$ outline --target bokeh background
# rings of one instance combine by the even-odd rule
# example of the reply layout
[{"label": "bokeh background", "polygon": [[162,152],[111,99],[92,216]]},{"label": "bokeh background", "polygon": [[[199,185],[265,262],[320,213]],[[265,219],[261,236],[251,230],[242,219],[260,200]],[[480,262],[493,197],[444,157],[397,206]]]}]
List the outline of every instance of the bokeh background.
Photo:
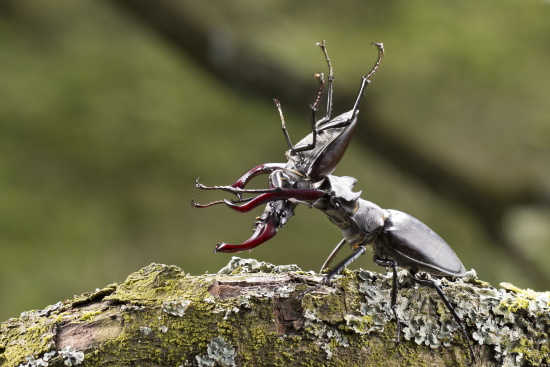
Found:
[{"label": "bokeh background", "polygon": [[[310,110],[318,86],[311,74],[327,71],[317,43],[325,38],[335,71],[335,115],[351,108],[362,75],[369,71],[377,56],[370,42],[384,42],[388,54],[369,88],[361,114],[361,128],[335,174],[355,176],[363,196],[385,208],[399,209],[420,218],[449,242],[468,269],[475,268],[480,277],[496,286],[503,281],[538,290],[550,289],[550,20],[550,1],[539,1],[344,1],[143,1],[1,0],[0,13],[0,321],[118,281],[152,262],[178,265],[191,275],[218,271],[232,255],[211,253],[216,242],[238,243],[248,238],[259,209],[245,216],[221,206],[202,210],[191,208],[190,201],[206,202],[228,196],[222,193],[204,192],[193,187],[196,176],[206,185],[229,184],[258,163],[284,161],[286,146],[272,98],[280,97],[289,131],[295,142],[308,133]],[[321,213],[301,206],[277,237],[249,253],[240,254],[279,264],[295,263],[306,270],[317,270],[341,236]],[[366,255],[354,265],[379,270]],[[266,177],[257,179],[256,188],[267,185]]]}]

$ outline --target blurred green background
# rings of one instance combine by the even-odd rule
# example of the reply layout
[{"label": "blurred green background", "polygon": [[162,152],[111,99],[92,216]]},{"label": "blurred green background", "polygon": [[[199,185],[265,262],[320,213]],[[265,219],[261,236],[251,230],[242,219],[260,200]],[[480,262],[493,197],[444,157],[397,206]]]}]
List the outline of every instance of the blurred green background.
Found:
[{"label": "blurred green background", "polygon": [[[356,88],[377,57],[371,42],[384,42],[388,54],[368,90],[361,122],[368,129],[355,138],[335,174],[357,177],[362,196],[386,208],[400,209],[419,218],[446,239],[468,269],[475,268],[479,276],[497,286],[502,280],[543,291],[550,289],[550,168],[550,1],[442,1],[251,1],[76,1],[2,0],[0,10],[0,321],[118,281],[152,262],[178,265],[191,274],[218,271],[232,255],[211,253],[217,242],[239,243],[249,237],[255,217],[261,209],[244,216],[221,206],[200,210],[190,207],[191,198],[203,203],[228,196],[222,193],[202,192],[193,186],[196,176],[206,185],[229,184],[258,163],[283,162],[286,146],[272,98],[280,96],[289,130],[295,142],[308,133],[310,111],[317,85],[311,73],[326,72],[322,55],[315,43],[326,39],[335,74],[335,115],[350,109]],[[241,254],[277,264],[295,263],[306,270],[317,270],[341,236],[321,213],[301,206],[278,236],[250,253]],[[223,68],[232,58],[259,55],[293,78],[278,84],[238,68]],[[354,265],[383,272],[366,255]],[[369,127],[385,133],[391,140],[369,134]],[[267,184],[267,177],[258,179],[257,188]]]}]

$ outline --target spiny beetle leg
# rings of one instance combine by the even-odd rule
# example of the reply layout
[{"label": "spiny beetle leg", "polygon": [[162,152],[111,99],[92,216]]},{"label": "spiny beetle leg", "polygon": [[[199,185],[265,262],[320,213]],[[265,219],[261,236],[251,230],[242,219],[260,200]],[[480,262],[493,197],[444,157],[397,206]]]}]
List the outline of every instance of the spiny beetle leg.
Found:
[{"label": "spiny beetle leg", "polygon": [[357,99],[353,108],[353,112],[352,119],[355,118],[359,110],[360,105],[363,97],[366,86],[370,83],[370,78],[375,74],[379,67],[382,61],[384,54],[384,50],[383,43],[373,43],[373,45],[377,47],[379,52],[379,56],[377,61],[372,69],[369,74],[365,75],[362,79],[362,83],[358,95]]},{"label": "spiny beetle leg", "polygon": [[191,204],[193,207],[200,208],[204,208],[220,204],[225,204],[230,203],[234,204],[235,203],[242,203],[247,202],[253,199],[255,197],[252,197],[248,198],[240,199],[236,201],[229,201],[225,199],[219,200],[214,201],[206,204],[199,204],[195,202],[193,198]]},{"label": "spiny beetle leg", "polygon": [[396,340],[396,345],[400,344],[400,340],[401,326],[397,314],[397,307],[396,305],[398,289],[397,269],[397,265],[396,261],[383,259],[374,256],[373,261],[378,265],[384,267],[391,267],[393,271],[393,278],[391,294],[391,303],[390,305],[396,321],[396,329],[397,333]]},{"label": "spiny beetle leg", "polygon": [[472,345],[472,341],[463,324],[461,320],[456,313],[454,308],[449,301],[439,286],[433,280],[427,279],[422,279],[413,274],[413,280],[417,283],[421,285],[429,287],[435,289],[441,299],[444,303],[451,314],[457,323],[462,333],[468,341],[468,345],[471,359],[469,364],[475,364],[476,360]]},{"label": "spiny beetle leg", "polygon": [[321,273],[327,269],[332,261],[343,246],[347,243],[345,239],[342,239],[337,245],[323,264],[320,270],[320,274]]},{"label": "spiny beetle leg", "polygon": [[365,253],[366,247],[362,245],[359,245],[352,254],[340,262],[334,269],[329,272],[323,281],[323,284],[327,284],[331,281],[333,277],[340,274],[343,270],[345,268],[358,258]]},{"label": "spiny beetle leg", "polygon": [[[269,174],[277,170],[281,170],[285,168],[285,164],[277,163],[265,163],[257,166],[248,171],[243,175],[234,183],[230,185],[225,186],[208,186],[204,185],[199,182],[199,178],[196,179],[195,184],[196,187],[205,190],[219,190],[229,192],[237,195],[241,200],[243,191],[242,191],[248,182],[255,177],[264,174]],[[257,193],[259,191],[252,191]],[[244,192],[250,192],[249,190]]]},{"label": "spiny beetle leg", "polygon": [[322,50],[326,60],[328,68],[328,85],[327,98],[326,113],[325,117],[317,122],[316,126],[322,125],[325,122],[330,120],[332,111],[333,87],[332,87],[334,79],[333,70],[331,62],[326,49],[326,45],[324,39],[322,42],[317,44]]},{"label": "spiny beetle leg", "polygon": [[382,61],[384,54],[384,48],[383,43],[373,43],[372,45],[376,46],[378,49],[379,53],[379,57],[373,68],[369,74],[364,77],[367,79],[369,79],[375,74],[379,67]]},{"label": "spiny beetle leg", "polygon": [[199,182],[197,177],[195,184],[196,187],[203,190],[217,190],[229,192],[239,196],[239,199],[244,200],[240,198],[242,193],[268,193],[278,189],[274,188],[262,189],[246,189],[237,187],[229,186],[208,186],[204,185]]},{"label": "spiny beetle leg", "polygon": [[294,154],[298,152],[302,152],[314,149],[316,147],[317,139],[318,132],[316,127],[317,123],[316,119],[316,115],[318,108],[318,106],[322,98],[324,89],[324,73],[313,75],[319,80],[320,86],[319,90],[318,95],[315,101],[311,106],[310,109],[312,113],[311,120],[312,138],[312,142],[306,145],[302,145],[297,147],[295,146],[291,148],[292,154]]},{"label": "spiny beetle leg", "polygon": [[225,201],[223,200],[219,200],[211,202],[207,204],[199,204],[195,202],[194,203],[194,199],[192,199],[191,204],[193,207],[200,208],[204,208],[220,204],[225,203]]},{"label": "spiny beetle leg", "polygon": [[293,145],[287,130],[285,122],[283,113],[280,102],[278,98],[275,98],[274,101],[279,113],[281,122],[281,127],[286,141],[289,149],[291,150],[293,149]]},{"label": "spiny beetle leg", "polygon": [[366,250],[366,246],[359,246],[353,253],[338,264],[335,269],[331,270],[323,279],[320,285],[310,288],[301,293],[298,298],[299,299],[303,298],[304,295],[308,293],[316,290],[325,285],[329,285],[331,280],[337,275],[339,275],[343,270],[345,268],[359,257],[364,254]]},{"label": "spiny beetle leg", "polygon": [[314,201],[322,198],[328,195],[323,190],[309,189],[289,189],[275,188],[261,194],[240,205],[235,204],[243,201],[235,202],[225,200],[225,203],[231,208],[242,213],[246,213],[259,206],[268,202],[276,201],[280,200],[293,199],[305,201]]}]

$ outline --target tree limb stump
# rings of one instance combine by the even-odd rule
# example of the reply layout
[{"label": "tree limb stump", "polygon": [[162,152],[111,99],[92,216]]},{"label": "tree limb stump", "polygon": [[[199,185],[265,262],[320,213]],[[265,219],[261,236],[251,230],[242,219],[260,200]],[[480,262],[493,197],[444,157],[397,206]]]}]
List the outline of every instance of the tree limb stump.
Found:
[{"label": "tree limb stump", "polygon": [[[467,342],[434,290],[415,286],[406,271],[399,272],[398,314],[403,334],[399,345],[395,345],[396,324],[390,306],[391,275],[374,273],[365,270],[347,271],[330,285],[304,292],[320,284],[322,276],[304,272],[294,265],[278,266],[254,260],[235,257],[219,273],[191,277],[175,266],[152,264],[129,276],[124,283],[111,285],[37,311],[23,312],[18,319],[12,318],[0,325],[0,366],[216,366],[455,366],[468,364]],[[478,366],[549,366],[550,292],[541,293],[519,289],[507,283],[501,283],[501,290],[477,279],[473,270],[464,278],[455,281],[441,280],[443,290],[464,322],[473,340]]]}]

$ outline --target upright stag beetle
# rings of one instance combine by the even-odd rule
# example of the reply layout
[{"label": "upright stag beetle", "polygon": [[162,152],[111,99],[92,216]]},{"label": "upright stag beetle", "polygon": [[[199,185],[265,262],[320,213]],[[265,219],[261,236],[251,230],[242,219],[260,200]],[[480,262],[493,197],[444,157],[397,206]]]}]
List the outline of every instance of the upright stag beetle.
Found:
[{"label": "upright stag beetle", "polygon": [[[251,169],[230,186],[205,186],[196,181],[196,187],[206,190],[223,190],[237,195],[238,201],[221,200],[202,205],[193,202],[193,206],[201,208],[223,203],[240,212],[245,212],[262,204],[268,203],[264,211],[257,219],[253,235],[247,240],[239,245],[221,243],[216,246],[215,252],[233,253],[252,249],[275,236],[278,231],[294,213],[294,209],[298,203],[293,197],[301,190],[314,188],[333,171],[348,147],[357,123],[357,117],[365,89],[381,63],[384,51],[382,43],[373,44],[378,48],[379,56],[371,72],[363,77],[356,101],[351,110],[331,120],[333,85],[334,77],[331,63],[324,42],[317,44],[323,52],[328,68],[328,86],[326,115],[316,122],[317,110],[324,94],[324,74],[315,74],[321,85],[316,99],[311,107],[312,115],[311,124],[312,132],[294,146],[287,131],[279,101],[275,100],[280,115],[282,129],[289,149],[286,153],[288,163],[272,163],[262,164]],[[253,177],[270,173],[268,189],[251,190],[243,188]],[[258,193],[257,197],[243,199],[242,193]],[[309,199],[319,199],[313,193]]]},{"label": "upright stag beetle", "polygon": [[[398,290],[397,267],[408,269],[415,283],[435,289],[455,320],[468,342],[471,361],[476,361],[471,340],[455,310],[437,283],[423,274],[447,277],[462,277],[466,275],[466,270],[455,253],[443,239],[419,220],[398,210],[384,209],[373,203],[360,198],[360,192],[352,192],[357,180],[351,177],[340,177],[331,175],[350,142],[357,120],[360,105],[365,88],[380,65],[384,52],[383,45],[376,42],[380,56],[371,72],[363,77],[358,96],[353,109],[331,120],[333,75],[332,67],[324,42],[319,44],[325,56],[329,71],[328,84],[327,111],[325,117],[316,122],[316,112],[323,94],[324,80],[322,73],[317,75],[321,85],[317,98],[312,106],[312,133],[293,146],[287,132],[279,102],[275,100],[281,119],[282,127],[289,149],[286,155],[289,162],[263,164],[253,168],[230,186],[205,186],[196,181],[196,187],[206,190],[222,190],[237,195],[237,201],[221,200],[203,205],[192,202],[193,206],[201,208],[223,203],[235,210],[245,213],[267,202],[266,208],[256,222],[254,234],[246,241],[239,245],[223,243],[217,245],[214,252],[237,252],[249,250],[272,238],[293,214],[297,204],[303,203],[322,211],[341,231],[343,238],[326,260],[321,270],[326,270],[338,251],[347,243],[354,252],[326,274],[322,284],[327,284],[347,266],[364,253],[368,245],[372,246],[374,263],[393,270],[393,281],[391,295],[391,308],[397,323],[397,343],[399,343],[401,326],[398,319],[396,303]],[[270,173],[269,189],[245,189],[245,185],[255,176]],[[258,194],[252,197],[242,198],[244,193]]]}]

